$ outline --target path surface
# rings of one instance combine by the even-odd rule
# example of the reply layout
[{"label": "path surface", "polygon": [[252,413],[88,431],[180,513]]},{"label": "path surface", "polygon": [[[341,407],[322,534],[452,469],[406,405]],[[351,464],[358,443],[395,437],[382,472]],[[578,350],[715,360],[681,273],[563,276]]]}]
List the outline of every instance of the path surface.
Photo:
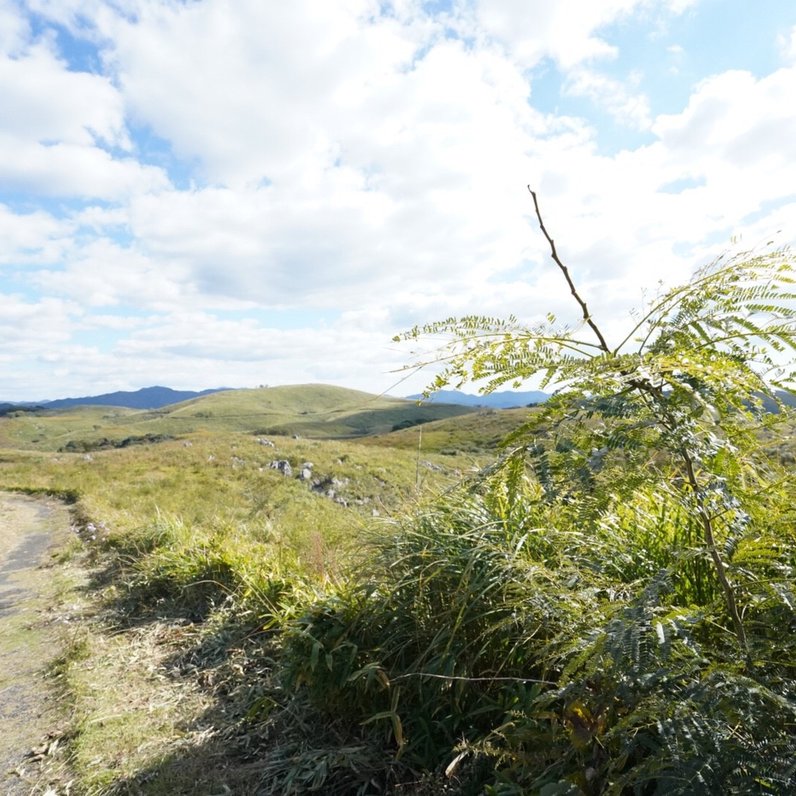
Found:
[{"label": "path surface", "polygon": [[45,675],[46,667],[58,653],[62,637],[53,609],[59,592],[59,568],[53,565],[52,553],[69,539],[69,517],[67,509],[59,502],[0,492],[0,793],[9,795],[41,793],[38,781],[39,758],[31,753],[36,748],[45,755],[54,738],[61,718]]}]

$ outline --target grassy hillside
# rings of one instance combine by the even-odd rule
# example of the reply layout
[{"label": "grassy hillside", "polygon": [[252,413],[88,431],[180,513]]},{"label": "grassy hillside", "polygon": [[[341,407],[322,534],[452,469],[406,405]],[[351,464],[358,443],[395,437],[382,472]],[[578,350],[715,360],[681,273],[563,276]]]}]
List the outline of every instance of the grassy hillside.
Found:
[{"label": "grassy hillside", "polygon": [[420,406],[411,401],[378,396],[328,385],[299,385],[247,390],[224,391],[155,410],[130,410],[113,407],[81,407],[61,412],[17,412],[0,419],[0,447],[39,450],[59,450],[69,446],[88,449],[105,440],[115,444],[129,438],[135,441],[149,437],[180,437],[198,431],[237,432],[304,436],[312,438],[349,438],[388,432],[395,427],[466,414],[473,410],[466,407],[441,404]]},{"label": "grassy hillside", "polygon": [[[541,407],[524,407],[512,409],[479,409],[475,412],[428,422],[423,425],[365,437],[358,441],[363,445],[386,447],[449,455],[464,454],[493,454],[507,436],[539,411]],[[768,454],[781,463],[791,466],[796,460],[796,420],[789,419],[777,427],[774,433],[765,429],[760,429],[759,436],[761,444]]]},{"label": "grassy hillside", "polygon": [[38,412],[19,411],[0,418],[0,448],[56,450],[73,439],[95,439],[102,435],[103,429],[121,429],[139,413],[134,410],[115,407],[88,407],[79,407],[62,412]]},{"label": "grassy hillside", "polygon": [[[134,537],[142,528],[153,527],[165,518],[176,518],[199,532],[235,526],[239,533],[275,544],[301,560],[313,570],[325,571],[347,547],[364,521],[387,515],[424,494],[435,493],[459,479],[458,462],[429,454],[420,461],[414,452],[365,447],[353,442],[274,437],[274,447],[260,444],[253,435],[206,431],[158,444],[94,451],[87,454],[0,450],[0,489],[53,492],[79,501],[79,513],[106,527],[119,540]],[[288,461],[292,472],[287,476],[269,465],[277,460]],[[300,478],[306,462],[312,466]]]},{"label": "grassy hillside", "polygon": [[500,410],[490,409],[482,409],[463,415],[436,420],[419,426],[398,430],[385,434],[377,434],[361,440],[363,445],[386,446],[403,449],[411,449],[450,455],[458,453],[477,454],[495,450],[503,439],[526,420],[535,409],[522,408]]}]

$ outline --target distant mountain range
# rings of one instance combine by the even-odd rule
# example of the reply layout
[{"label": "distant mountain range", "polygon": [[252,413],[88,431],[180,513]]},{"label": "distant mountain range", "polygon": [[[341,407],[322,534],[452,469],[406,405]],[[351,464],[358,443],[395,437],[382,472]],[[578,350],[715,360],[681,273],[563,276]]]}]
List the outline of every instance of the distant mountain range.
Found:
[{"label": "distant mountain range", "polygon": [[0,414],[14,410],[39,408],[48,410],[57,409],[65,409],[85,405],[94,405],[113,406],[137,409],[156,409],[164,406],[189,400],[220,391],[226,388],[209,389],[201,391],[181,391],[161,386],[154,386],[132,391],[120,391],[93,396],[69,398],[33,403],[0,403]]},{"label": "distant mountain range", "polygon": [[505,391],[495,392],[485,395],[474,395],[455,390],[439,390],[426,399],[420,394],[406,396],[413,400],[423,400],[436,403],[445,403],[468,406],[480,406],[490,408],[508,408],[519,407],[542,403],[550,397],[547,393],[540,391]]}]

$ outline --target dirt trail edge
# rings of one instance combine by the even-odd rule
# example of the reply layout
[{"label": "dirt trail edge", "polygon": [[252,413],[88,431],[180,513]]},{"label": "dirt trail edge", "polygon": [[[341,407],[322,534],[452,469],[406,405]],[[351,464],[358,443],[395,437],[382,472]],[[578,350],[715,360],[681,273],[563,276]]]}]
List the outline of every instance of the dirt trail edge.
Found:
[{"label": "dirt trail edge", "polygon": [[71,537],[69,512],[59,501],[0,492],[0,794],[30,794],[59,792],[44,781],[43,772],[56,749],[65,718],[46,675],[47,668],[58,655],[64,640],[64,599],[76,581],[73,569],[57,560],[55,553],[65,548]]}]

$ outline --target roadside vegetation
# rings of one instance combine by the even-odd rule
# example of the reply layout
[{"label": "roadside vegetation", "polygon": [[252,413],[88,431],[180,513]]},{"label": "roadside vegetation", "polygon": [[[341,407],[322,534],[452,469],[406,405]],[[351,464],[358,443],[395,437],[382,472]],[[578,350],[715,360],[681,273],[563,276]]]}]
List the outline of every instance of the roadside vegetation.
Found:
[{"label": "roadside vegetation", "polygon": [[[452,319],[410,331],[405,338],[445,335],[448,341],[432,358],[448,363],[433,387],[476,381],[488,390],[538,377],[560,390],[546,406],[507,413],[477,413],[350,441],[298,439],[226,432],[195,431],[179,439],[84,454],[5,450],[0,455],[0,481],[9,488],[56,493],[74,501],[77,530],[93,547],[106,610],[94,620],[105,631],[84,637],[64,675],[76,700],[71,760],[84,793],[451,794],[596,796],[600,794],[784,794],[796,791],[796,507],[788,410],[769,411],[777,390],[793,387],[796,311],[790,255],[786,252],[716,262],[649,303],[623,341],[607,341],[544,227],[537,205],[539,223],[582,321],[574,325],[480,318]],[[126,677],[135,684],[135,699],[112,688]],[[290,474],[270,466],[271,459],[289,462]]]},{"label": "roadside vegetation", "polygon": [[[374,790],[469,794],[790,793],[796,788],[796,542],[793,476],[763,449],[787,433],[786,411],[768,412],[763,399],[776,401],[775,387],[793,386],[792,352],[796,346],[796,304],[789,255],[783,252],[710,264],[688,282],[653,299],[622,342],[609,344],[538,219],[583,320],[576,328],[561,325],[552,317],[532,329],[512,320],[471,317],[426,325],[405,336],[448,335],[450,342],[431,358],[448,362],[434,388],[476,380],[491,389],[537,376],[560,387],[558,395],[508,436],[501,455],[475,480],[405,518],[391,535],[374,538],[367,563],[286,628],[282,664],[303,719],[288,724],[296,740],[285,761],[265,754],[272,792],[370,793]],[[327,734],[302,731],[318,713],[326,719]]]}]

